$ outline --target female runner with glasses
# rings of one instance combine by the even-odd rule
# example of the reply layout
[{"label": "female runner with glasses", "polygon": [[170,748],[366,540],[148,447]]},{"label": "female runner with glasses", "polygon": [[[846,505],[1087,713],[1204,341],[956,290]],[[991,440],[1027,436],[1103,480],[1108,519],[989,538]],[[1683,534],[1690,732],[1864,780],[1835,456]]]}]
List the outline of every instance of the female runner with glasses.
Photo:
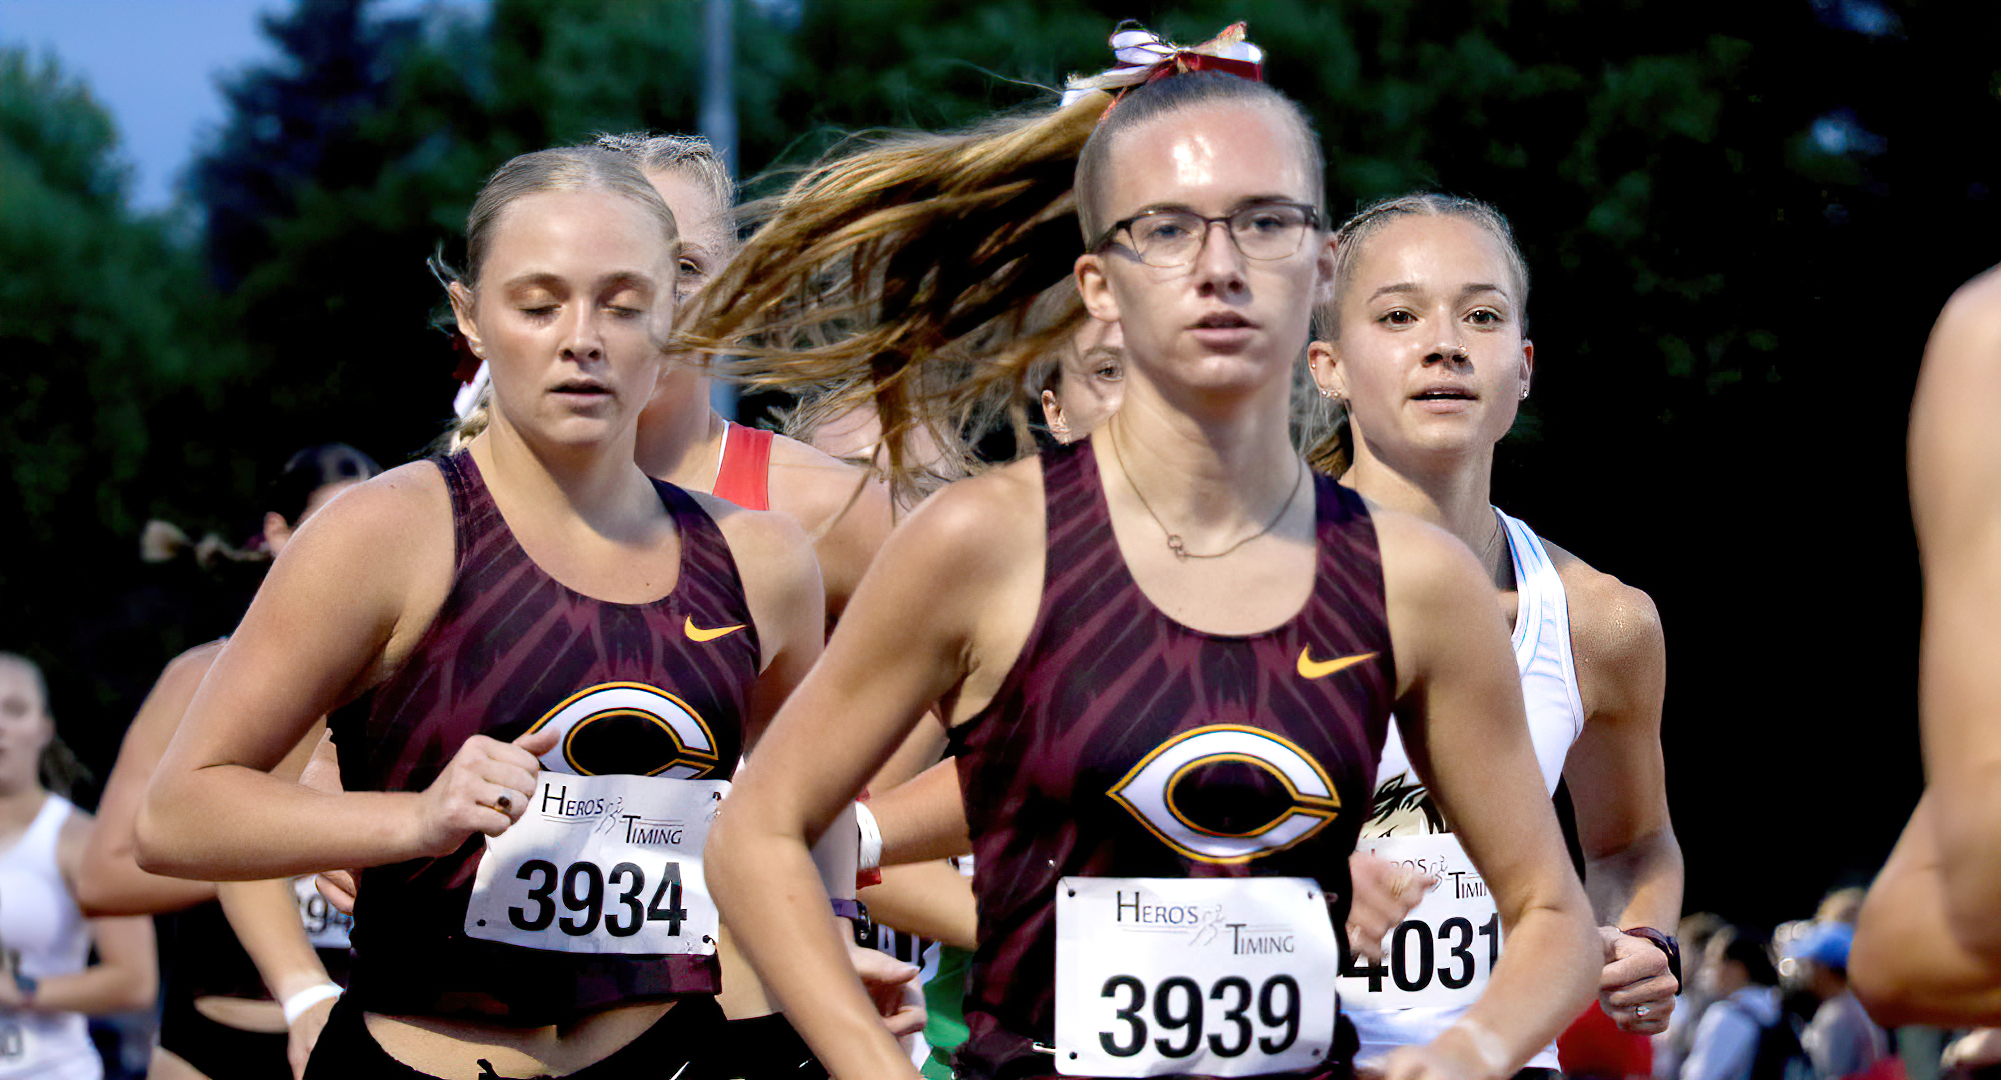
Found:
[{"label": "female runner with glasses", "polygon": [[[703,344],[744,354],[775,383],[874,371],[892,437],[910,414],[939,415],[1019,390],[1020,372],[1075,330],[1072,322],[1026,332],[1015,318],[1071,264],[1090,315],[1122,324],[1127,360],[1125,405],[1096,437],[944,488],[891,537],[818,666],[785,708],[711,839],[710,876],[740,943],[834,1076],[911,1076],[912,1068],[878,1026],[825,925],[806,847],[934,702],[954,730],[977,864],[980,933],[959,1066],[967,1076],[1230,1074],[1346,1069],[1353,1036],[1337,1027],[1331,978],[1352,850],[1391,706],[1410,721],[1422,766],[1449,807],[1476,823],[1466,841],[1492,884],[1514,943],[1481,1003],[1432,1043],[1392,1059],[1393,1076],[1504,1077],[1551,1037],[1589,996],[1598,946],[1535,772],[1504,628],[1472,559],[1450,536],[1314,478],[1287,441],[1287,395],[1312,308],[1330,286],[1333,248],[1320,222],[1322,166],[1313,134],[1294,104],[1257,82],[1218,73],[1171,74],[1179,59],[1104,115],[1108,98],[1092,94],[1051,116],[882,146],[811,173],[725,276],[731,310],[705,312]],[[786,351],[805,322],[874,305],[882,317],[830,346]],[[846,307],[812,290],[834,261],[882,291]],[[969,373],[948,385],[921,377],[934,360]],[[976,251],[946,250],[945,235],[995,237]],[[761,360],[750,331],[784,336]],[[1082,257],[1062,234],[1080,223],[1089,243]]]}]

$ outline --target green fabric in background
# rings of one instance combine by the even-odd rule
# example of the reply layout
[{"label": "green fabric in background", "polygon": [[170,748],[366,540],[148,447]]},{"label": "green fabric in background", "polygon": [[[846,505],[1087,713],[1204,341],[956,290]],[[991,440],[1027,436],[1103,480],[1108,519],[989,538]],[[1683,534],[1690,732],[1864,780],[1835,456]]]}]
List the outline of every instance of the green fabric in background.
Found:
[{"label": "green fabric in background", "polygon": [[963,1000],[967,986],[972,952],[941,944],[937,972],[925,983],[924,992],[928,1017],[924,1034],[932,1049],[931,1059],[924,1064],[921,1071],[928,1080],[954,1080],[950,1060],[953,1051],[968,1038],[969,1030],[963,1014]]}]

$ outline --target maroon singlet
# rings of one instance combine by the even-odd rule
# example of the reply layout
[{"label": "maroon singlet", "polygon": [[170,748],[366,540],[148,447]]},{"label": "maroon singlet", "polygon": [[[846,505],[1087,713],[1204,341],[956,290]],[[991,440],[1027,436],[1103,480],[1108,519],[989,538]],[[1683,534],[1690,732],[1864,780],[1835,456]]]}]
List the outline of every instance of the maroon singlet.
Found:
[{"label": "maroon singlet", "polygon": [[[450,489],[456,541],[456,574],[448,598],[408,661],[366,698],[333,717],[343,779],[351,790],[423,791],[473,733],[509,742],[576,695],[608,683],[638,683],[672,694],[707,728],[715,753],[689,754],[667,725],[634,714],[592,717],[592,738],[569,741],[577,772],[652,774],[677,761],[707,769],[695,779],[727,778],[739,761],[748,692],[759,669],[759,644],[734,560],[716,523],[686,492],[656,480],[655,485],[674,522],[682,550],[678,580],[669,596],[645,605],[617,604],[582,596],[553,579],[530,559],[507,526],[469,453],[434,459]],[[463,933],[467,902],[486,839],[477,833],[452,855],[371,868],[360,875],[350,996],[367,1012],[465,1016],[522,1026],[550,1024],[632,1001],[717,992],[720,978],[715,957],[558,953],[472,938]],[[697,643],[685,626],[696,626],[709,640]]]},{"label": "maroon singlet", "polygon": [[[971,1034],[958,1060],[971,1076],[1054,1074],[1054,1059],[1031,1044],[1054,1044],[1055,888],[1064,876],[1158,877],[1297,876],[1316,878],[1335,903],[1333,926],[1343,927],[1349,900],[1348,858],[1364,820],[1392,701],[1395,679],[1375,529],[1359,495],[1315,474],[1317,556],[1314,588],[1302,611],[1275,630],[1243,637],[1199,633],[1168,618],[1142,594],[1118,548],[1089,439],[1043,452],[1047,540],[1044,586],[1037,619],[1021,653],[990,705],[952,732],[976,862],[979,938],[964,1009]],[[1216,724],[1242,726],[1282,735],[1331,779],[1340,807],[1322,826],[1291,845],[1237,862],[1213,862],[1176,847],[1109,792],[1165,744]],[[1186,768],[1170,779],[1172,801],[1202,829],[1229,835],[1257,835],[1291,813],[1291,797],[1271,770],[1220,758]],[[1303,652],[1314,664],[1375,653],[1323,678],[1304,677]]]}]

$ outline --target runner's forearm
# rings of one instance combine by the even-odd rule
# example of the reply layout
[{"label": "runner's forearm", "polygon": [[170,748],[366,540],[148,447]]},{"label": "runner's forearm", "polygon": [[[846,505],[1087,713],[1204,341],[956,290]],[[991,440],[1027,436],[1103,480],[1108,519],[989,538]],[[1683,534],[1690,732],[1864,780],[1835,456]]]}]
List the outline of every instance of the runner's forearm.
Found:
[{"label": "runner's forearm", "polygon": [[829,902],[802,836],[784,836],[763,827],[752,808],[734,801],[713,827],[705,858],[708,882],[735,939],[770,993],[781,1002],[787,1016],[834,1078],[917,1077],[915,1069],[885,1029],[855,974],[828,914]]},{"label": "runner's forearm", "polygon": [[1665,829],[1646,836],[1620,852],[1588,862],[1585,883],[1598,923],[1621,929],[1648,926],[1672,935],[1680,919],[1684,876],[1682,853],[1674,833]]},{"label": "runner's forearm", "polygon": [[976,946],[977,914],[970,881],[947,862],[938,861],[883,868],[883,883],[859,890],[873,920],[894,929],[969,951]]},{"label": "runner's forearm", "polygon": [[158,975],[152,921],[144,916],[91,919],[92,936],[101,956],[101,961],[73,974],[47,976],[37,981],[29,1008],[44,1012],[76,1012],[91,1016],[150,1009],[157,989]]},{"label": "runner's forearm", "polygon": [[223,883],[217,890],[225,915],[275,1000],[282,1001],[303,989],[329,981],[327,973],[309,940],[300,918],[297,898],[288,879]]},{"label": "runner's forearm", "polygon": [[373,792],[321,793],[249,768],[225,765],[196,770],[186,776],[158,775],[138,818],[137,853],[141,867],[151,872],[189,878],[244,881],[295,876],[325,870],[379,865],[425,855],[416,842],[418,794]]},{"label": "runner's forearm", "polygon": [[77,901],[86,915],[94,917],[153,914],[178,911],[215,898],[215,885],[211,882],[185,879],[150,873],[140,868],[132,847],[126,846],[121,849],[105,852],[103,857],[90,859],[77,884]]},{"label": "runner's forearm", "polygon": [[882,865],[887,866],[924,862],[972,853],[955,759],[948,757],[902,785],[871,796],[870,806],[883,836]]},{"label": "runner's forearm", "polygon": [[1498,1069],[1492,1080],[1512,1075],[1559,1035],[1591,1001],[1597,990],[1604,951],[1595,932],[1582,913],[1547,907],[1530,907],[1507,932],[1505,948],[1485,992],[1464,1017],[1495,1036],[1505,1053],[1505,1064],[1489,1063]]}]

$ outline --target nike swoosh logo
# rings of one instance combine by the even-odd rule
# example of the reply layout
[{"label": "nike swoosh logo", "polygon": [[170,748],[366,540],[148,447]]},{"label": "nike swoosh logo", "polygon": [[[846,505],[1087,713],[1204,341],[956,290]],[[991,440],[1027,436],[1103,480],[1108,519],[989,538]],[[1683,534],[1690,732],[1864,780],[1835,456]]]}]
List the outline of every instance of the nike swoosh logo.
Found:
[{"label": "nike swoosh logo", "polygon": [[718,639],[743,628],[743,624],[707,629],[698,628],[689,616],[684,623],[684,632],[689,639],[698,642],[708,642]]},{"label": "nike swoosh logo", "polygon": [[1368,653],[1342,657],[1324,661],[1315,661],[1310,658],[1310,647],[1304,647],[1300,655],[1297,664],[1297,671],[1300,676],[1308,680],[1316,680],[1376,657],[1378,653],[1373,651]]}]

